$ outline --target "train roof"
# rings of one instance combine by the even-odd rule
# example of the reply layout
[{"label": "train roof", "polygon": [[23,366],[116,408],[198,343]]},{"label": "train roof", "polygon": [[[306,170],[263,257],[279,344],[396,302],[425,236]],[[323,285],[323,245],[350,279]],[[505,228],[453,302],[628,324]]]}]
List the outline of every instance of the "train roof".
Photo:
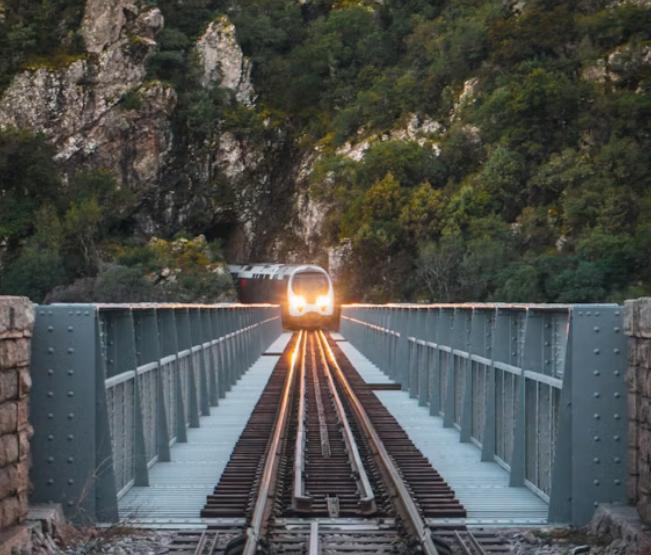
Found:
[{"label": "train roof", "polygon": [[229,272],[234,275],[240,278],[255,278],[278,279],[282,279],[289,276],[298,270],[302,270],[327,273],[327,271],[318,265],[308,264],[281,264],[259,263],[244,265],[229,265]]}]

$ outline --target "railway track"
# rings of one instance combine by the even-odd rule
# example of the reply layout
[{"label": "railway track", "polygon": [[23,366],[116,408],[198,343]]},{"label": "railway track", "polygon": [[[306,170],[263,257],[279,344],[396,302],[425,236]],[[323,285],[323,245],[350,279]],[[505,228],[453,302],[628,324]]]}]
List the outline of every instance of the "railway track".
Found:
[{"label": "railway track", "polygon": [[[365,383],[335,343],[322,332],[304,330],[295,334],[276,367],[248,422],[214,491],[207,499],[201,515],[210,518],[220,518],[226,525],[201,531],[180,532],[170,548],[170,553],[245,555],[264,553],[323,555],[363,553],[423,553],[431,555],[499,553],[500,542],[490,535],[479,539],[467,530],[444,530],[433,535],[425,520],[440,517],[464,517],[465,510],[452,491],[373,393],[373,385]],[[245,528],[227,524],[228,519],[246,519]]]}]

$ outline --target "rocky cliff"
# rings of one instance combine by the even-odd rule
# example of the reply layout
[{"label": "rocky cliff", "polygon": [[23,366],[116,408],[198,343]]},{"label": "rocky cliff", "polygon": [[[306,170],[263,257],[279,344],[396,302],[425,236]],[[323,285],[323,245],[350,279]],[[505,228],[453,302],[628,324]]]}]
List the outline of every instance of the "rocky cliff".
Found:
[{"label": "rocky cliff", "polygon": [[[0,128],[16,127],[44,134],[56,148],[56,159],[68,174],[83,167],[109,170],[122,186],[135,193],[133,211],[139,233],[145,237],[155,234],[170,235],[182,230],[226,239],[229,258],[245,260],[251,257],[297,256],[305,252],[303,241],[314,237],[310,230],[304,231],[304,236],[284,242],[282,229],[304,218],[303,227],[317,225],[313,214],[305,220],[302,209],[294,209],[293,197],[298,208],[305,205],[305,193],[295,195],[297,153],[291,135],[280,126],[264,121],[262,132],[255,139],[237,129],[225,129],[221,119],[203,123],[209,131],[197,136],[175,125],[175,112],[178,102],[177,93],[172,85],[147,78],[147,62],[157,50],[157,36],[165,25],[161,10],[137,1],[123,0],[108,3],[103,0],[87,0],[80,31],[85,43],[85,54],[51,65],[33,65],[18,73],[0,98]],[[232,22],[222,15],[209,24],[192,49],[192,67],[197,70],[199,86],[207,90],[220,88],[245,110],[255,112],[255,93],[251,80],[251,62],[242,54]]]}]

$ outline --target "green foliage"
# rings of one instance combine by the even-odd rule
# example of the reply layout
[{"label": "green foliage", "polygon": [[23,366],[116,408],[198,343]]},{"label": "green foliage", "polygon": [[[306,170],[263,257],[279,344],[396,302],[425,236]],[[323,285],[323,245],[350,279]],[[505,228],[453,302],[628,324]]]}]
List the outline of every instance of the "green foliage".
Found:
[{"label": "green foliage", "polygon": [[118,265],[110,265],[99,274],[94,285],[93,300],[100,302],[114,303],[127,302],[151,302],[156,300],[156,297],[153,284],[146,279],[138,267],[131,268]]},{"label": "green foliage", "polygon": [[[620,300],[627,294],[651,294],[651,106],[651,73],[644,54],[651,41],[651,8],[632,2],[529,0],[515,13],[503,0],[387,0],[382,3],[320,0],[304,4],[286,0],[149,0],[163,11],[167,27],[158,35],[159,51],[149,58],[149,76],[172,83],[179,98],[173,122],[179,161],[190,144],[209,148],[217,132],[229,131],[246,143],[269,144],[281,124],[298,149],[319,150],[310,190],[332,208],[326,216],[326,241],[351,243],[351,267],[364,269],[349,276],[349,298],[380,300],[396,299],[539,301],[554,302]],[[132,199],[104,172],[78,173],[64,185],[58,177],[51,148],[40,138],[6,130],[0,134],[0,238],[7,247],[2,262],[1,287],[42,296],[55,284],[98,275],[95,293],[106,299],[216,299],[230,289],[221,273],[218,252],[202,241],[150,243],[124,247],[131,228]],[[6,17],[0,24],[0,90],[20,67],[64,64],[84,54],[76,30],[84,6],[81,0],[6,1]],[[224,90],[200,88],[192,45],[211,20],[226,13],[234,23],[243,52],[252,59],[257,102],[254,108],[242,106]],[[441,123],[436,132],[421,138],[404,131],[414,115]],[[370,147],[356,160],[348,159],[337,147],[367,140]],[[121,99],[124,110],[138,110],[142,101],[136,89]],[[32,278],[24,270],[41,264],[51,270]],[[604,59],[609,59],[606,80],[598,78]],[[287,152],[289,159],[303,159],[304,152]]]},{"label": "green foliage", "polygon": [[83,41],[77,33],[83,13],[85,0],[33,0],[28,2],[21,0],[5,0],[3,16],[0,20],[0,91],[9,83],[13,74],[30,61],[35,61],[54,58],[62,62],[73,59],[83,51]]},{"label": "green foliage", "polygon": [[20,131],[9,130],[0,132],[0,240],[8,243],[10,247],[33,232],[34,213],[44,203],[58,203],[61,185],[56,167],[53,161],[54,149],[45,143],[42,137],[35,136]]},{"label": "green foliage", "polygon": [[431,149],[420,146],[415,142],[392,141],[374,143],[366,153],[360,165],[358,172],[358,181],[363,184],[373,183],[388,173],[391,172],[402,185],[409,187],[415,186],[425,181],[438,186],[445,184],[446,173],[443,165]]}]

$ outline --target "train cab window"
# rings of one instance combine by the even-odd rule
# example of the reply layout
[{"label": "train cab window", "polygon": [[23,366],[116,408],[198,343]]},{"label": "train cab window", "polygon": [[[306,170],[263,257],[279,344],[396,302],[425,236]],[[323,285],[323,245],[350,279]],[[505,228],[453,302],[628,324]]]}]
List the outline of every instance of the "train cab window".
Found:
[{"label": "train cab window", "polygon": [[294,275],[292,283],[292,287],[294,294],[305,296],[308,302],[314,302],[314,300],[317,296],[327,294],[329,289],[327,277],[323,274],[318,272],[302,272]]}]

